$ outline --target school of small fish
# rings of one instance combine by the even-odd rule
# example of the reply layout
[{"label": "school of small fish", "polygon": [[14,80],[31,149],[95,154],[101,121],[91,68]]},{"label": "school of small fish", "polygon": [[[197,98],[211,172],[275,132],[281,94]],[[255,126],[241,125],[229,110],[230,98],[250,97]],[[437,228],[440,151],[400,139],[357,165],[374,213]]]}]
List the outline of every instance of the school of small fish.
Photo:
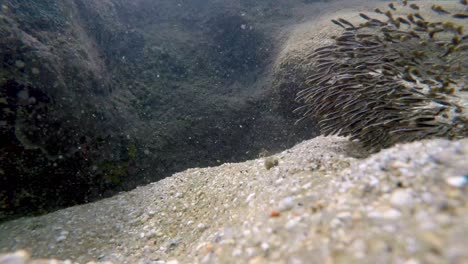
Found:
[{"label": "school of small fish", "polygon": [[[313,74],[306,80],[307,88],[298,93],[296,100],[304,104],[296,112],[301,112],[304,118],[314,117],[318,122],[322,133],[326,135],[336,134],[358,140],[370,150],[378,150],[400,142],[405,142],[434,137],[459,138],[468,136],[468,119],[465,108],[467,104],[459,95],[466,92],[468,61],[467,57],[468,45],[468,35],[464,35],[464,28],[457,21],[466,22],[468,7],[466,0],[461,0],[461,11],[453,14],[438,5],[432,5],[431,10],[435,15],[451,17],[444,22],[433,22],[423,17],[419,11],[423,7],[403,1],[388,4],[387,8],[374,10],[379,18],[373,18],[372,15],[361,13],[359,15],[363,22],[356,25],[342,18],[332,19],[331,22],[343,28],[343,34],[334,37],[334,44],[315,49],[310,57],[314,62]],[[405,15],[396,15],[398,8],[406,11]]]}]

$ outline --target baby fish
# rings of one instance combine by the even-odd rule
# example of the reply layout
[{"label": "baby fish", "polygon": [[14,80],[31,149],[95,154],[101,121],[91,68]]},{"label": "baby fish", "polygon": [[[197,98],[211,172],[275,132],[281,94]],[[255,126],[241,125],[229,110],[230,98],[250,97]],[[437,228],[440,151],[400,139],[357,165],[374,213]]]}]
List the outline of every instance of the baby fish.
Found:
[{"label": "baby fish", "polygon": [[333,19],[331,19],[332,22],[337,25],[345,29],[347,28],[344,26],[339,22]]},{"label": "baby fish", "polygon": [[451,13],[445,10],[440,6],[434,5],[433,6],[432,4],[431,9],[439,14],[449,14]]},{"label": "baby fish", "polygon": [[468,14],[460,13],[458,14],[454,14],[453,17],[455,18],[464,19],[468,18]]},{"label": "baby fish", "polygon": [[410,8],[414,9],[415,10],[419,10],[419,6],[415,4],[410,4]]},{"label": "baby fish", "polygon": [[447,50],[441,57],[445,57],[449,55],[450,54],[455,51],[455,48],[452,44]]},{"label": "baby fish", "polygon": [[378,8],[377,8],[373,11],[379,14],[385,14]]},{"label": "baby fish", "polygon": [[395,20],[393,18],[393,16],[390,11],[386,11],[384,14],[391,20]]},{"label": "baby fish", "polygon": [[393,3],[389,3],[391,4],[388,4],[388,7],[393,10],[397,10],[396,9]]},{"label": "baby fish", "polygon": [[371,22],[378,25],[383,25],[387,24],[377,19],[371,19],[371,21],[369,22]]},{"label": "baby fish", "polygon": [[409,26],[411,26],[411,24],[405,19],[401,17],[398,17],[397,20],[399,22],[405,24]]},{"label": "baby fish", "polygon": [[445,30],[443,29],[433,29],[435,30],[430,30],[429,33],[429,37],[432,38],[433,38],[436,33],[442,32]]},{"label": "baby fish", "polygon": [[414,16],[415,17],[421,20],[425,20],[419,13],[415,13]]},{"label": "baby fish", "polygon": [[418,39],[422,38],[418,35],[420,34],[418,34],[414,31],[410,31],[409,34],[414,37]]},{"label": "baby fish", "polygon": [[355,26],[353,24],[342,18],[339,18],[338,21],[351,27],[351,28],[355,28]]},{"label": "baby fish", "polygon": [[362,13],[359,13],[359,16],[366,20],[370,20],[372,19],[368,16]]}]

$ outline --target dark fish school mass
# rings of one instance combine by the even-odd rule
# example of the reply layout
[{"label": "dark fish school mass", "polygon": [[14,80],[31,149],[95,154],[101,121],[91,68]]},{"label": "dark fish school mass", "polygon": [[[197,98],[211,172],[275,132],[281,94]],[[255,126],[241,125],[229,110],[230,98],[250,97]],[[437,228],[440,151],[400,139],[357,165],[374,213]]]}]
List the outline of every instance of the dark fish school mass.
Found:
[{"label": "dark fish school mass", "polygon": [[468,36],[463,33],[463,27],[458,21],[464,22],[468,15],[467,1],[460,1],[462,11],[452,14],[440,5],[432,5],[428,12],[444,20],[434,22],[420,14],[421,6],[403,1],[398,3],[389,3],[386,9],[374,9],[375,15],[359,13],[362,23],[356,25],[343,18],[332,19],[331,22],[344,29],[341,35],[334,37],[334,44],[315,49],[310,57],[315,64],[312,75],[307,78],[307,88],[298,93],[297,100],[305,105],[296,110],[302,113],[304,118],[316,118],[324,135],[337,134],[359,140],[370,150],[378,150],[398,143],[434,137],[459,138],[468,135],[467,129],[468,121],[463,98],[459,95],[466,92]]}]

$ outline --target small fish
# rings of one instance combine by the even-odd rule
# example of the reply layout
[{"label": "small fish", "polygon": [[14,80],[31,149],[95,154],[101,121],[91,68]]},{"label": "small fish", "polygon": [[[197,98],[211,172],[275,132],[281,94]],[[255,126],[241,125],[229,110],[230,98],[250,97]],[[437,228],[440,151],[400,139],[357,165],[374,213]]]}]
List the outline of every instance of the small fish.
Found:
[{"label": "small fish", "polygon": [[416,20],[416,25],[422,28],[427,29],[427,23],[419,20],[417,22]]},{"label": "small fish", "polygon": [[444,41],[438,41],[434,43],[439,47],[446,47],[448,43]]},{"label": "small fish", "polygon": [[366,20],[370,20],[372,19],[368,16],[362,13],[359,13],[359,16]]},{"label": "small fish", "polygon": [[371,19],[371,21],[369,22],[371,22],[378,25],[383,25],[387,24],[377,19]]},{"label": "small fish", "polygon": [[433,6],[432,4],[431,9],[434,11],[439,14],[449,14],[451,13],[445,10],[440,6],[434,5]]},{"label": "small fish", "polygon": [[401,17],[398,17],[397,20],[399,22],[405,24],[409,26],[411,26],[411,24],[405,19]]},{"label": "small fish", "polygon": [[429,37],[432,38],[433,38],[436,33],[442,32],[445,30],[443,29],[433,29],[435,30],[430,30],[429,33]]},{"label": "small fish", "polygon": [[461,40],[459,36],[454,36],[452,39],[452,44],[456,46],[456,45],[460,44]]},{"label": "small fish", "polygon": [[442,26],[444,24],[441,22],[434,22],[432,23],[428,23],[429,28],[430,27],[435,28],[438,26]]},{"label": "small fish", "polygon": [[383,14],[385,15],[391,20],[393,20],[393,16],[391,12],[389,11],[387,11]]},{"label": "small fish", "polygon": [[397,28],[399,29],[401,24],[400,22],[395,20],[391,20],[390,22]]},{"label": "small fish", "polygon": [[367,21],[363,23],[361,23],[357,26],[359,26],[359,28],[363,28],[368,27],[373,25],[371,22]]},{"label": "small fish", "polygon": [[455,18],[464,19],[468,18],[468,14],[460,13],[458,14],[454,14],[453,17]]},{"label": "small fish", "polygon": [[414,50],[413,55],[416,59],[423,58],[425,55],[424,51],[415,51]]},{"label": "small fish", "polygon": [[371,34],[364,34],[360,33],[362,34],[356,34],[355,36],[358,38],[369,38],[375,36]]},{"label": "small fish", "polygon": [[389,3],[391,4],[388,4],[388,7],[393,10],[395,11],[396,9],[393,3]]},{"label": "small fish", "polygon": [[410,6],[409,7],[415,10],[419,10],[419,6],[415,4],[410,4]]},{"label": "small fish", "polygon": [[413,14],[409,14],[407,17],[409,21],[413,23],[414,25],[416,23],[414,19],[414,18]]},{"label": "small fish", "polygon": [[[458,27],[452,22],[448,21],[442,24],[443,28],[450,31],[458,32],[459,31]],[[462,27],[461,30],[462,32]]]},{"label": "small fish", "polygon": [[410,38],[406,35],[401,35],[399,39],[402,43],[403,42],[409,39]]},{"label": "small fish", "polygon": [[337,21],[333,19],[331,19],[332,22],[337,25],[345,29],[346,29],[346,27],[342,25],[342,24]]},{"label": "small fish", "polygon": [[447,50],[441,57],[445,57],[454,52],[455,50],[455,48],[452,44]]},{"label": "small fish", "polygon": [[353,24],[342,18],[339,18],[338,21],[349,26],[354,29],[355,27]]},{"label": "small fish", "polygon": [[410,68],[409,72],[414,75],[418,76],[422,76],[421,71],[420,73],[419,69],[415,68],[411,67],[413,68]]},{"label": "small fish", "polygon": [[423,32],[427,32],[428,31],[427,28],[417,27],[416,28],[415,26],[414,31]]},{"label": "small fish", "polygon": [[425,20],[419,13],[415,13],[414,16],[415,17],[419,19],[424,21]]},{"label": "small fish", "polygon": [[403,0],[402,2],[403,6],[407,6],[408,2],[408,0]]},{"label": "small fish", "polygon": [[464,5],[468,5],[468,1],[466,0],[460,0],[460,3]]},{"label": "small fish", "polygon": [[373,11],[379,14],[385,14],[378,8],[377,8]]},{"label": "small fish", "polygon": [[418,35],[420,34],[418,34],[414,31],[409,31],[409,34],[414,37],[418,39],[422,38]]}]

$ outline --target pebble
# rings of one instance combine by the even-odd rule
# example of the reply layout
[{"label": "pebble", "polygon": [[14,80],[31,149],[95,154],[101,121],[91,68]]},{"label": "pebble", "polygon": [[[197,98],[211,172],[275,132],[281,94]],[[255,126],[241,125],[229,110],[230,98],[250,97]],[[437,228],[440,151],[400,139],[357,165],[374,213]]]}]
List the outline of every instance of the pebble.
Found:
[{"label": "pebble", "polygon": [[246,199],[246,202],[247,204],[251,202],[249,201],[251,201],[255,198],[256,194],[254,193],[252,193],[248,195]]},{"label": "pebble", "polygon": [[446,179],[446,183],[451,186],[461,188],[466,187],[464,186],[468,185],[468,176],[466,175],[462,176],[457,176],[449,177]]},{"label": "pebble", "polygon": [[408,207],[412,206],[413,202],[413,198],[412,195],[409,190],[403,189],[398,189],[391,194],[390,201],[391,204],[397,207]]},{"label": "pebble", "polygon": [[371,218],[378,219],[393,220],[397,219],[401,217],[401,212],[395,209],[384,209],[386,210],[378,211],[372,211],[368,213],[368,217]]},{"label": "pebble", "polygon": [[291,209],[294,205],[294,198],[292,197],[287,197],[283,199],[279,202],[278,210],[281,211],[286,211]]}]

